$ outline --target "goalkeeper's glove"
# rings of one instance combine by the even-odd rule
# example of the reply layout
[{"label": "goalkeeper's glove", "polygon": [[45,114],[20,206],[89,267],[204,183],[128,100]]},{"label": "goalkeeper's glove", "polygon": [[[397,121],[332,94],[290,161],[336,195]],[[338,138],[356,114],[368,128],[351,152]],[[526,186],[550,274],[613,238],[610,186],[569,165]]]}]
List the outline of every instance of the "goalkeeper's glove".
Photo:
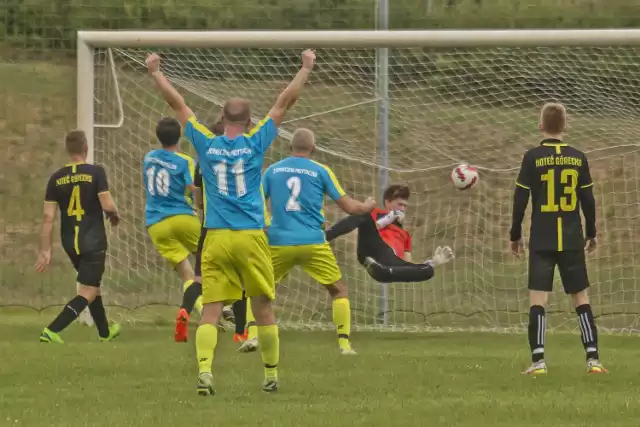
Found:
[{"label": "goalkeeper's glove", "polygon": [[433,258],[425,262],[425,264],[429,264],[434,268],[447,263],[451,261],[455,258],[454,254],[451,248],[447,246],[442,247],[438,246],[434,252]]},{"label": "goalkeeper's glove", "polygon": [[376,221],[377,225],[379,229],[385,228],[394,222],[398,220],[401,224],[404,219],[404,213],[400,211],[396,210],[392,210],[387,214]]}]

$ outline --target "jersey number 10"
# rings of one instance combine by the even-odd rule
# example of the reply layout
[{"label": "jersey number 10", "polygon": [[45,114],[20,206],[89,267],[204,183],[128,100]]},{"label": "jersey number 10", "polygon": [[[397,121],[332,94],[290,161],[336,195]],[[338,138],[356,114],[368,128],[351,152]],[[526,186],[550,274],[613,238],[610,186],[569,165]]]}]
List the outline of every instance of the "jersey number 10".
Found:
[{"label": "jersey number 10", "polygon": [[549,169],[546,173],[541,176],[541,181],[546,182],[547,194],[547,203],[541,206],[541,212],[556,212],[560,211],[567,212],[571,212],[575,210],[577,206],[577,195],[576,190],[578,182],[578,171],[574,169],[563,169],[560,174],[560,181],[562,185],[562,194],[557,201],[555,181],[555,169]]},{"label": "jersey number 10", "polygon": [[157,195],[165,197],[169,195],[170,183],[170,175],[168,171],[163,168],[159,168],[156,173],[156,169],[153,165],[145,171],[147,179],[147,188],[149,193],[153,196]]}]

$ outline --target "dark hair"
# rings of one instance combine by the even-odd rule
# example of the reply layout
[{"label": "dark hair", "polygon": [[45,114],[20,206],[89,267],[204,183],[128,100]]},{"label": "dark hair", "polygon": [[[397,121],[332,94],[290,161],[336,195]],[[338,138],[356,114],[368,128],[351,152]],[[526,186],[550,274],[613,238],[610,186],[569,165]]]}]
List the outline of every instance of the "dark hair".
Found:
[{"label": "dark hair", "polygon": [[168,117],[163,117],[158,123],[156,127],[156,135],[163,147],[168,147],[175,146],[179,141],[181,134],[181,128],[180,124],[176,119]]},{"label": "dark hair", "polygon": [[66,135],[65,140],[65,147],[68,154],[73,155],[79,155],[86,154],[88,148],[87,145],[87,140],[85,132],[81,130],[73,130]]},{"label": "dark hair", "polygon": [[216,121],[212,125],[208,126],[208,128],[214,135],[219,136],[224,134],[224,125],[221,119]]},{"label": "dark hair", "polygon": [[409,187],[404,185],[391,185],[384,191],[383,196],[384,201],[392,201],[397,199],[401,199],[408,200],[411,193]]}]

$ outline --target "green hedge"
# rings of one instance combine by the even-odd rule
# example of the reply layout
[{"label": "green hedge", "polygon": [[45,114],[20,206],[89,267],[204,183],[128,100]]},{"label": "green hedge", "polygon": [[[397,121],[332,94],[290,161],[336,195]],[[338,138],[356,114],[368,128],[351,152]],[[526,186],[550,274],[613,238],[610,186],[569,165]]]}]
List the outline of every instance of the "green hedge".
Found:
[{"label": "green hedge", "polygon": [[[59,49],[74,50],[75,31],[79,29],[267,29],[369,29],[375,27],[375,0],[131,0],[5,0],[0,7],[0,38],[14,47],[37,49]],[[625,0],[390,0],[390,27],[395,28],[564,28],[640,27],[640,2]]]}]

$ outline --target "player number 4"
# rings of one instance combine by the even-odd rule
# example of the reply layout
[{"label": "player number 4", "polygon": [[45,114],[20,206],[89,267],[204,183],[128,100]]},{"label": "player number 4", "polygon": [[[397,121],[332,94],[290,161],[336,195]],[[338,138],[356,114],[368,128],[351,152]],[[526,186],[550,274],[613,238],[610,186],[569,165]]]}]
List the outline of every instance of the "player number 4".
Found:
[{"label": "player number 4", "polygon": [[285,209],[288,211],[300,211],[301,207],[298,198],[300,194],[301,190],[301,179],[297,176],[292,176],[287,180],[286,184],[290,191],[290,196],[286,204]]},{"label": "player number 4", "polygon": [[83,216],[85,212],[81,206],[80,189],[80,185],[75,185],[72,190],[71,195],[68,206],[67,211],[68,216],[71,217],[75,216],[77,221],[81,221]]},{"label": "player number 4", "polygon": [[549,169],[546,173],[541,176],[541,181],[546,182],[547,194],[547,203],[541,206],[541,212],[556,212],[561,211],[566,212],[570,212],[575,210],[577,206],[577,195],[576,190],[578,183],[578,171],[573,169],[563,169],[560,174],[560,181],[562,185],[562,190],[563,194],[559,198],[559,204],[556,198],[555,169]]},{"label": "player number 4", "polygon": [[[235,177],[235,187],[236,197],[242,197],[247,193],[244,172],[244,162],[242,159],[231,166],[230,170],[232,175]],[[227,174],[228,168],[226,162],[221,162],[213,166],[213,170],[216,175],[217,179],[218,191],[224,195],[229,195],[228,179]]]}]

